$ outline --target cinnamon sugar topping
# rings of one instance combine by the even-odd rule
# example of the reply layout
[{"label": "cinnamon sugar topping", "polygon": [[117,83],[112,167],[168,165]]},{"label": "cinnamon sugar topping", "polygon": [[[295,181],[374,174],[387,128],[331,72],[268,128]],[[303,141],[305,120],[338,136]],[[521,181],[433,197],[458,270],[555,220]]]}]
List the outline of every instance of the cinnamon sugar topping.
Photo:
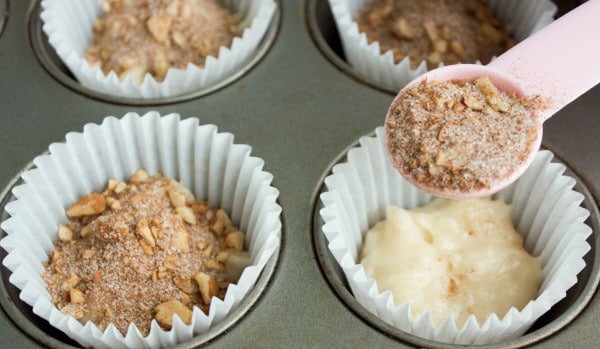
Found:
[{"label": "cinnamon sugar topping", "polygon": [[540,107],[538,99],[526,100],[512,93],[498,91],[487,77],[481,77],[472,82],[457,80],[449,82],[425,81],[417,86],[403,90],[392,105],[386,122],[387,146],[394,165],[404,173],[429,188],[444,191],[448,190],[466,192],[490,188],[497,181],[506,178],[525,160],[537,138],[538,126],[534,111]]},{"label": "cinnamon sugar topping", "polygon": [[446,64],[462,63],[489,62],[494,55],[499,55],[516,43],[509,36],[505,27],[494,15],[488,6],[481,0],[405,0],[401,1],[389,0],[374,0],[364,7],[356,19],[360,31],[366,33],[369,42],[378,41],[382,53],[392,50],[396,64],[406,57],[410,57],[413,70],[422,61],[426,61],[430,70],[442,62]]},{"label": "cinnamon sugar topping", "polygon": [[[243,252],[244,236],[232,223],[224,211],[211,208],[208,203],[196,201],[188,190],[172,179],[159,176],[149,177],[143,169],[132,176],[129,183],[110,180],[104,192],[89,194],[70,207],[67,212],[80,212],[83,205],[85,214],[70,214],[69,222],[58,227],[59,238],[42,275],[53,302],[62,312],[82,322],[93,321],[102,331],[112,322],[124,335],[132,322],[145,336],[149,333],[151,321],[155,318],[164,329],[171,329],[173,315],[177,314],[184,323],[190,323],[194,305],[207,313],[213,297],[223,298],[229,282],[236,282],[249,257]],[[104,207],[93,204],[104,200]],[[229,256],[235,256],[235,260],[228,262]],[[216,224],[220,231],[211,230]]]}]

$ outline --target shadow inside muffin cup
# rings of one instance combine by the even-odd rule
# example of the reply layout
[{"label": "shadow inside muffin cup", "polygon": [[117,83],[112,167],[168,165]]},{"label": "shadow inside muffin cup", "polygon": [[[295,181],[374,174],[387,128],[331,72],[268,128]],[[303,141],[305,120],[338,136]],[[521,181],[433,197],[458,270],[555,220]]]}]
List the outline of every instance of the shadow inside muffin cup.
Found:
[{"label": "shadow inside muffin cup", "polygon": [[29,39],[35,55],[39,63],[53,78],[66,87],[75,92],[96,100],[123,105],[165,105],[194,99],[209,95],[234,83],[253,69],[264,58],[275,41],[280,27],[281,17],[281,0],[273,0],[277,5],[272,19],[263,38],[247,61],[234,72],[213,85],[193,91],[170,97],[141,98],[112,95],[89,88],[79,83],[76,78],[57,54],[55,49],[50,45],[47,34],[42,30],[43,22],[40,17],[41,10],[40,1],[33,1],[28,13],[29,19],[28,25]]},{"label": "shadow inside muffin cup", "polygon": [[[583,183],[574,173],[567,168],[564,174],[575,179],[574,191],[583,195],[583,201],[581,206],[589,211],[590,215],[583,223],[592,228],[592,232],[586,240],[591,249],[583,258],[585,266],[577,275],[577,282],[569,288],[564,298],[556,303],[536,321],[523,335],[513,339],[504,340],[496,344],[482,345],[488,348],[515,348],[533,344],[553,335],[564,328],[583,311],[586,305],[594,295],[600,281],[600,217],[597,205],[592,196]],[[325,223],[320,212],[324,206],[319,197],[328,190],[322,181],[316,192],[313,215],[313,240],[317,257],[323,273],[332,288],[344,304],[354,313],[376,329],[400,341],[421,347],[446,348],[458,347],[462,346],[425,339],[401,330],[389,324],[363,306],[354,296],[344,272],[330,250],[331,242],[327,240],[322,230]],[[343,163],[348,161],[348,150],[356,147],[359,143],[355,143],[345,150],[334,162],[332,166]],[[554,158],[551,163],[563,164],[560,159]],[[323,179],[332,173],[330,167],[324,175]],[[336,244],[336,250],[340,246]]]}]

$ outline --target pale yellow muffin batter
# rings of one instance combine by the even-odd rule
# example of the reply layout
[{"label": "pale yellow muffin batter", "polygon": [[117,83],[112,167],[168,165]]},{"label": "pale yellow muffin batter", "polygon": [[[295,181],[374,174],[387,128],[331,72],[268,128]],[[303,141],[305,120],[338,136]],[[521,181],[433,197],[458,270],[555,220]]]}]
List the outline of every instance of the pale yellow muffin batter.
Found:
[{"label": "pale yellow muffin batter", "polygon": [[521,309],[531,300],[535,298],[542,279],[541,263],[538,259],[530,256],[523,247],[523,239],[514,229],[511,219],[512,207],[500,201],[481,199],[454,201],[437,199],[426,206],[412,210],[406,210],[396,207],[388,207],[387,219],[377,224],[366,234],[360,258],[367,276],[376,280],[380,292],[391,291],[396,305],[411,302],[411,315],[415,319],[429,309],[436,326],[440,326],[449,315],[455,317],[457,326],[462,327],[470,314],[474,314],[480,324],[493,312],[501,319],[512,306]]}]

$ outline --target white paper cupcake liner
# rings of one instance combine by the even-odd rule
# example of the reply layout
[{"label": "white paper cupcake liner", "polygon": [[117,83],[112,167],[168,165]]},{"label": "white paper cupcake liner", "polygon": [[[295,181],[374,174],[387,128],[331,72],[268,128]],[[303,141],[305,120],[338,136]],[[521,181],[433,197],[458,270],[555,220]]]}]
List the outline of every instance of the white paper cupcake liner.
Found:
[{"label": "white paper cupcake liner", "polygon": [[577,282],[577,275],[585,266],[583,256],[591,249],[586,240],[592,231],[584,222],[589,215],[589,211],[579,206],[585,197],[572,189],[576,182],[573,178],[563,175],[564,165],[550,162],[554,155],[548,151],[539,151],[531,166],[519,180],[493,196],[513,205],[513,222],[517,231],[524,237],[524,245],[529,253],[539,258],[542,263],[543,280],[536,298],[530,302],[522,309],[511,308],[502,319],[492,313],[480,326],[472,314],[461,330],[457,328],[453,319],[449,317],[439,328],[434,326],[429,311],[414,320],[411,316],[409,303],[395,304],[390,292],[379,293],[376,281],[366,277],[364,268],[357,261],[364,234],[379,221],[385,219],[386,208],[391,205],[409,209],[421,206],[431,201],[432,197],[413,186],[403,179],[392,166],[383,145],[384,131],[382,127],[376,130],[376,137],[364,137],[360,139],[360,147],[349,150],[347,163],[335,165],[332,173],[325,180],[327,191],[320,196],[324,206],[320,213],[324,221],[322,230],[329,242],[328,246],[335,259],[343,270],[352,292],[360,304],[385,322],[403,331],[425,338],[441,342],[467,345],[496,343],[522,335],[537,319],[565,296],[567,290]]},{"label": "white paper cupcake liner", "polygon": [[[355,20],[361,9],[373,0],[328,0],[340,35],[343,48],[347,60],[357,74],[368,79],[381,87],[389,90],[398,91],[409,82],[427,71],[427,65],[425,61],[420,62],[416,69],[412,70],[409,56],[396,64],[394,60],[393,53],[389,51],[382,53],[378,41],[368,43],[366,34],[359,31],[358,26]],[[503,21],[513,38],[520,41],[531,35],[546,25],[552,22],[557,9],[556,5],[550,0],[523,1],[519,0],[484,0],[498,18]]]},{"label": "white paper cupcake liner", "polygon": [[[103,348],[144,347],[151,348],[171,346],[204,332],[225,318],[230,311],[236,307],[255,284],[264,266],[279,247],[281,227],[280,214],[281,208],[276,202],[279,192],[270,185],[273,175],[262,170],[263,160],[250,156],[251,148],[246,145],[233,144],[233,134],[218,133],[215,125],[199,125],[196,118],[181,119],[176,113],[162,117],[156,112],[150,112],[142,116],[130,112],[121,118],[106,117],[101,125],[87,124],[82,133],[67,133],[66,142],[50,144],[50,154],[36,157],[33,161],[35,168],[22,173],[23,184],[12,189],[16,199],[5,206],[11,217],[2,223],[1,227],[7,234],[0,244],[8,253],[2,263],[12,272],[9,281],[21,290],[19,298],[33,307],[33,312],[84,346]],[[112,324],[103,332],[90,322],[83,325],[73,317],[62,314],[52,303],[40,274],[44,269],[41,263],[48,260],[48,253],[54,249],[53,241],[57,240],[57,225],[68,221],[64,210],[80,197],[93,191],[101,191],[110,177],[126,181],[138,168],[144,168],[151,174],[159,173],[178,180],[193,192],[198,200],[208,200],[212,207],[223,208],[246,235],[246,244],[251,256],[251,263],[244,270],[237,284],[230,284],[223,300],[213,299],[208,315],[194,307],[191,325],[185,325],[177,317],[171,331],[163,331],[154,319],[149,335],[144,338],[133,324],[124,337]]]},{"label": "white paper cupcake liner", "polygon": [[241,37],[234,38],[230,47],[221,47],[217,57],[208,56],[203,68],[189,63],[185,69],[170,68],[163,82],[157,82],[150,74],[146,74],[144,81],[138,86],[129,75],[121,82],[115,72],[105,75],[98,65],[92,67],[85,58],[85,52],[92,39],[94,22],[101,13],[102,0],[44,0],[40,3],[42,8],[41,17],[44,23],[43,28],[57,54],[82,85],[93,90],[107,94],[132,98],[150,98],[171,97],[211,87],[233,74],[251,59],[265,34],[277,9],[275,0],[224,0],[220,2],[233,11],[244,29]]}]

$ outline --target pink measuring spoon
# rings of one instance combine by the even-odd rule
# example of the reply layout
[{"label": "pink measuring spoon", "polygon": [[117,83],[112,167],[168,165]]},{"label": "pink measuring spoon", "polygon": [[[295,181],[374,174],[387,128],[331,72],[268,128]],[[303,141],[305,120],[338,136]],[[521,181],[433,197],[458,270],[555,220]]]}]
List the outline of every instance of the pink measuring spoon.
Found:
[{"label": "pink measuring spoon", "polygon": [[[421,182],[404,171],[398,164],[393,164],[404,178],[416,186],[435,196],[456,199],[462,199],[480,197],[495,193],[516,180],[528,168],[541,144],[543,123],[555,113],[600,82],[600,0],[589,0],[512,48],[487,65],[461,64],[447,66],[432,70],[411,81],[401,92],[425,80],[446,81],[457,79],[471,81],[482,76],[487,76],[497,88],[503,91],[514,91],[527,98],[538,96],[544,100],[546,108],[537,113],[539,125],[536,139],[524,160],[505,178],[500,178],[487,188],[465,192],[451,189],[443,190],[432,188],[426,183]],[[390,119],[391,107],[386,117]],[[386,138],[386,147],[391,146]]]}]

